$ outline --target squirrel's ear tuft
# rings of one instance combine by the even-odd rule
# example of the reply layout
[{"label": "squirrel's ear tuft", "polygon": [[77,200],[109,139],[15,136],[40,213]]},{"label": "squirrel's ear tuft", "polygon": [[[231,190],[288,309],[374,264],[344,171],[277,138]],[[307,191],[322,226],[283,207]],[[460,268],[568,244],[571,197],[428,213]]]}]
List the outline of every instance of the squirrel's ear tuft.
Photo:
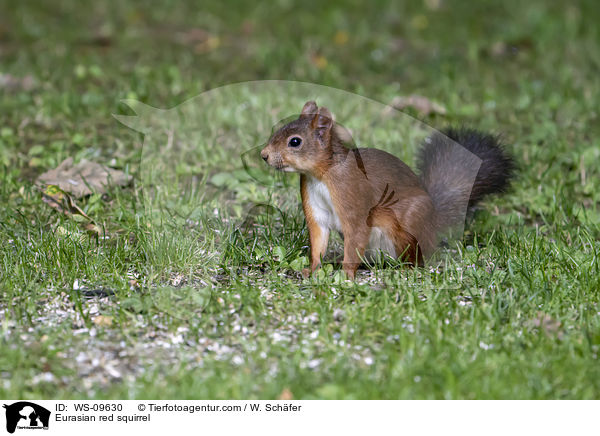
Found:
[{"label": "squirrel's ear tuft", "polygon": [[304,104],[300,117],[301,118],[310,116],[311,118],[316,114],[318,113],[318,109],[317,105],[315,101],[309,101]]},{"label": "squirrel's ear tuft", "polygon": [[311,124],[311,126],[315,131],[319,139],[323,145],[328,145],[330,140],[331,132],[333,125],[333,117],[330,111],[326,108],[323,107],[319,109],[318,114],[314,118]]}]

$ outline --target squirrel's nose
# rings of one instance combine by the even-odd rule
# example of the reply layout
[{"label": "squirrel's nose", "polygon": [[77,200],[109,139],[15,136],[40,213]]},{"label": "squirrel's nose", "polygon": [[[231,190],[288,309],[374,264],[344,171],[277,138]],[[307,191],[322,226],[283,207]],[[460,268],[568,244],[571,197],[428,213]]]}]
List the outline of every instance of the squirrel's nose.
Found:
[{"label": "squirrel's nose", "polygon": [[266,163],[268,160],[268,153],[263,150],[261,152],[261,156]]}]

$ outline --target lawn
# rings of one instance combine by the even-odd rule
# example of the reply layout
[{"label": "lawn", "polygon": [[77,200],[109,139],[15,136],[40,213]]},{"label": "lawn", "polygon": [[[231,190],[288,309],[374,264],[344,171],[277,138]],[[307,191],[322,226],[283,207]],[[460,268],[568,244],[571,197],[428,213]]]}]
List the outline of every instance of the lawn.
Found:
[{"label": "lawn", "polygon": [[[598,106],[600,99],[600,10],[594,2],[451,1],[355,2],[280,1],[254,6],[241,2],[152,2],[28,2],[6,0],[0,10],[0,398],[391,399],[594,399],[600,398],[600,188],[600,128]],[[487,199],[468,221],[461,239],[449,241],[444,262],[412,270],[390,260],[369,265],[352,281],[345,280],[334,257],[317,275],[305,280],[299,272],[306,264],[308,239],[294,175],[274,175],[256,155],[276,123],[297,113],[310,97],[328,106],[361,146],[384,148],[412,165],[418,144],[428,129],[465,124],[501,135],[520,170],[508,194]],[[45,202],[36,179],[69,157],[105,164],[133,177],[131,184],[75,200],[99,231],[89,232],[77,216],[61,214]],[[424,112],[410,106],[388,118],[375,116],[383,107],[411,94],[425,96],[438,109]],[[230,85],[267,79],[305,82],[266,82]]]}]

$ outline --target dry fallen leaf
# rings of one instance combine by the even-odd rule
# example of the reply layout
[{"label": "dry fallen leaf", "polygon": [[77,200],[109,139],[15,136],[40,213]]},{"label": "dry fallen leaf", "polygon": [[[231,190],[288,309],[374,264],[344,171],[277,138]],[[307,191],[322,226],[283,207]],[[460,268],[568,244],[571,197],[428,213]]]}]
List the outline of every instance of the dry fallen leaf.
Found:
[{"label": "dry fallen leaf", "polygon": [[70,218],[82,224],[86,230],[97,235],[100,234],[100,229],[90,217],[80,208],[76,204],[70,195],[55,185],[47,185],[42,191],[42,200],[53,208]]},{"label": "dry fallen leaf", "polygon": [[440,9],[442,5],[442,0],[425,0],[424,3],[426,7],[430,10],[435,11]]},{"label": "dry fallen leaf", "polygon": [[200,54],[207,53],[213,51],[218,48],[221,44],[221,39],[217,36],[210,36],[204,41],[200,42],[195,45],[194,49],[196,53]]},{"label": "dry fallen leaf", "polygon": [[198,43],[205,42],[211,35],[207,30],[200,28],[192,28],[188,30],[177,35],[179,41],[184,44],[194,45]]},{"label": "dry fallen leaf", "polygon": [[432,113],[445,114],[446,112],[446,108],[440,104],[432,101],[426,97],[418,95],[412,95],[408,96],[403,96],[395,97],[390,104],[394,109],[403,110],[407,108],[413,108],[423,115],[428,115]]},{"label": "dry fallen leaf", "polygon": [[80,198],[91,194],[94,192],[105,193],[109,185],[126,186],[131,180],[131,176],[123,172],[85,159],[76,164],[73,163],[73,158],[69,157],[62,162],[58,167],[42,174],[37,179],[38,183],[48,185],[56,185],[62,190],[72,195],[76,198]]},{"label": "dry fallen leaf", "polygon": [[337,31],[334,37],[334,43],[337,45],[344,45],[348,42],[349,38],[349,36],[348,32],[342,30],[338,30],[340,31]]},{"label": "dry fallen leaf", "polygon": [[563,331],[561,329],[562,323],[557,320],[542,312],[538,312],[536,318],[532,320],[531,324],[535,327],[539,329],[549,336],[555,336],[559,338],[557,339],[562,339],[563,335]]},{"label": "dry fallen leaf", "polygon": [[9,74],[0,74],[0,89],[5,89],[9,91],[31,91],[35,87],[36,83],[34,79],[31,75],[27,75],[21,78],[13,76]]},{"label": "dry fallen leaf", "polygon": [[109,327],[112,325],[113,319],[114,318],[110,316],[101,315],[97,316],[92,320],[95,325],[105,327]]},{"label": "dry fallen leaf", "polygon": [[317,68],[321,70],[325,69],[328,65],[328,61],[326,57],[320,54],[315,53],[311,54],[310,59],[311,63]]},{"label": "dry fallen leaf", "polygon": [[278,400],[288,401],[293,399],[294,398],[292,393],[288,388],[284,388],[278,397]]}]

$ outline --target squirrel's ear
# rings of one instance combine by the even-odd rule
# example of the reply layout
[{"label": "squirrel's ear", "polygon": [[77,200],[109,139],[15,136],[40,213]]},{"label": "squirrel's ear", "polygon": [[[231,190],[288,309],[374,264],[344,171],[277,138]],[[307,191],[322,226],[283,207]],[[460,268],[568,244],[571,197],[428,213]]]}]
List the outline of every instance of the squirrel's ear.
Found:
[{"label": "squirrel's ear", "polygon": [[311,126],[315,131],[318,137],[323,145],[328,145],[330,138],[331,134],[331,130],[333,126],[333,117],[330,111],[326,108],[322,107],[315,116],[311,124]]},{"label": "squirrel's ear", "polygon": [[318,109],[317,105],[315,101],[307,101],[303,107],[300,117],[301,118],[310,116],[311,118],[316,114],[318,113]]}]

